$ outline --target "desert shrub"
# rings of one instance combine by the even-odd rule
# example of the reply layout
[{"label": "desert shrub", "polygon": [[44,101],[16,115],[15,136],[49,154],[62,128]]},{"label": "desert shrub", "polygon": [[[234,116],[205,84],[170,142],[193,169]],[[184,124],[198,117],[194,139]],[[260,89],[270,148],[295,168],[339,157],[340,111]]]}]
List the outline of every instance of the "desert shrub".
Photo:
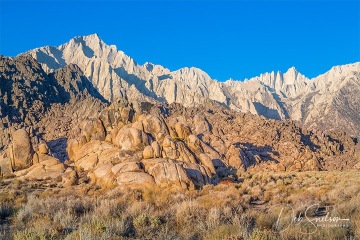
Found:
[{"label": "desert shrub", "polygon": [[272,191],[268,190],[264,192],[263,196],[263,200],[267,202],[271,201],[271,200],[273,197]]},{"label": "desert shrub", "polygon": [[83,199],[75,198],[76,199],[72,198],[66,201],[66,205],[67,209],[72,212],[75,216],[79,217],[92,210],[94,206],[93,205],[91,201],[87,201]]},{"label": "desert shrub", "polygon": [[280,238],[277,239],[293,239],[295,240],[312,239],[356,239],[352,237],[347,233],[347,229],[343,228],[316,228],[318,229],[311,228],[309,233],[305,234],[306,230],[303,226],[296,226],[294,225],[284,231],[280,232]]},{"label": "desert shrub", "polygon": [[120,202],[115,199],[101,199],[103,200],[99,200],[97,204],[95,205],[93,210],[94,214],[95,215],[105,217],[105,216],[109,217],[109,216],[113,217],[117,217],[120,216],[123,210],[123,203]]},{"label": "desert shrub", "polygon": [[254,199],[260,199],[263,194],[263,190],[258,186],[254,186],[250,191],[251,195],[253,198]]},{"label": "desert shrub", "polygon": [[25,230],[20,230],[14,233],[14,240],[48,240],[57,239],[56,235],[54,232],[46,230],[41,230],[32,227],[28,228],[23,229]]},{"label": "desert shrub", "polygon": [[69,211],[67,210],[62,209],[54,214],[53,221],[53,226],[66,232],[67,233],[69,233],[76,229],[79,218],[77,217]]},{"label": "desert shrub", "polygon": [[232,240],[241,239],[241,238],[243,234],[237,225],[221,225],[209,230],[209,232],[208,233],[204,235],[203,239],[216,240],[221,239],[228,240]]},{"label": "desert shrub", "polygon": [[143,237],[150,236],[156,233],[160,227],[161,223],[161,220],[159,216],[148,214],[150,213],[141,213],[133,219],[133,224],[136,232],[136,236],[139,237]]},{"label": "desert shrub", "polygon": [[22,207],[18,210],[16,217],[16,220],[20,223],[25,224],[26,226],[27,222],[29,222],[32,217],[33,213],[33,208],[32,210],[31,206],[26,205]]},{"label": "desert shrub", "polygon": [[137,216],[145,212],[152,212],[153,210],[153,206],[150,204],[146,202],[141,201],[139,202],[132,202],[132,204],[129,204],[126,209],[125,212],[126,215],[133,217]]},{"label": "desert shrub", "polygon": [[178,226],[181,226],[192,225],[192,221],[193,222],[200,217],[201,209],[196,201],[192,200],[187,200],[176,204],[173,209],[175,212],[175,220]]},{"label": "desert shrub", "polygon": [[255,219],[256,226],[261,229],[272,229],[274,224],[276,223],[278,216],[275,215],[270,213],[261,212],[254,217]]},{"label": "desert shrub", "polygon": [[217,207],[212,207],[208,212],[208,216],[207,214],[206,220],[207,228],[211,229],[216,227],[219,226],[220,222],[221,210]]},{"label": "desert shrub", "polygon": [[251,234],[250,233],[249,240],[277,240],[278,238],[278,236],[272,231],[268,229],[266,229],[260,230],[259,228],[255,228]]}]

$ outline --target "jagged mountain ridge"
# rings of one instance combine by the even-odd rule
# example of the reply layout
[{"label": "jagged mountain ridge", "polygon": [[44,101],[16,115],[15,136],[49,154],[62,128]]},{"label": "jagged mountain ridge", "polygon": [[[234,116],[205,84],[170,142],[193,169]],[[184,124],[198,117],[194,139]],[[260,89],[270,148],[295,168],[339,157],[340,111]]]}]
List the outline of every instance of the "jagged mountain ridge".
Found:
[{"label": "jagged mountain ridge", "polygon": [[[208,98],[228,106],[234,110],[256,114],[275,119],[285,119],[290,118],[297,121],[307,127],[326,129],[338,128],[354,135],[360,135],[360,112],[359,95],[353,94],[359,87],[359,81],[360,63],[333,67],[330,71],[311,80],[300,73],[293,67],[284,73],[278,72],[265,73],[253,78],[242,81],[229,80],[225,82],[219,82],[200,69],[192,67],[171,71],[163,66],[150,63],[140,64],[113,45],[106,45],[96,33],[88,36],[75,37],[68,42],[57,47],[42,47],[27,52],[40,62],[47,73],[71,63],[78,65],[84,74],[107,100],[111,101],[117,98],[124,88],[130,99],[165,102],[169,103],[177,102],[189,107],[203,103]],[[346,79],[347,84],[342,83],[342,79]]]}]

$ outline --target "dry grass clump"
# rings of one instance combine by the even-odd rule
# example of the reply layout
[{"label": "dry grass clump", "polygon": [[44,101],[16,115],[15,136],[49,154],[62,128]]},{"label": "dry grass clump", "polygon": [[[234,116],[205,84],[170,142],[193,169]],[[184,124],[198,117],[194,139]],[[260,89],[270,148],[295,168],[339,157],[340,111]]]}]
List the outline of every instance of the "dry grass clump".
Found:
[{"label": "dry grass clump", "polygon": [[[16,185],[16,189],[10,188],[0,191],[0,210],[0,239],[253,239],[354,239],[360,236],[360,175],[356,172],[306,172],[304,173],[260,173],[243,175],[243,182],[234,184],[220,184],[216,186],[206,186],[203,190],[181,191],[174,189],[145,189],[101,188],[95,185],[87,188],[86,195],[81,188],[75,187],[71,190],[52,188],[45,188],[41,191],[33,188],[25,182]],[[345,227],[319,227],[315,229],[311,225],[291,224],[287,229],[279,228],[277,221],[280,214],[273,209],[280,204],[287,204],[291,206],[296,216],[306,211],[307,207],[315,204],[331,206],[331,215],[351,219]],[[16,200],[11,202],[4,194],[5,190]],[[307,231],[312,234],[302,234]]]}]

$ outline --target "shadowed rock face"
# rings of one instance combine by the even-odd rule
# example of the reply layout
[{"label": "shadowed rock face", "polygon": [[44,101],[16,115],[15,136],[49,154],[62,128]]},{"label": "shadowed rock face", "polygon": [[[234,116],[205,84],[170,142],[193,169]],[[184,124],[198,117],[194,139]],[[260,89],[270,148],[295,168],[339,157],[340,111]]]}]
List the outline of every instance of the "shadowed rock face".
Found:
[{"label": "shadowed rock face", "polygon": [[[9,144],[12,138],[12,133],[16,129],[24,128],[30,136],[32,145],[36,149],[41,138],[47,141],[53,141],[50,148],[54,146],[55,154],[57,146],[55,140],[68,137],[68,136],[73,125],[80,124],[80,121],[96,114],[106,105],[106,102],[83,74],[81,70],[75,65],[71,64],[50,74],[45,73],[40,64],[30,56],[20,56],[13,59],[13,58],[0,57],[0,96],[1,100],[0,105],[0,151],[4,150]],[[57,157],[63,159],[64,151]]]},{"label": "shadowed rock face", "polygon": [[24,55],[30,55],[37,59],[45,71],[50,73],[71,63],[78,65],[84,74],[88,78],[103,97],[111,102],[121,96],[121,89],[125,89],[130,100],[170,103],[176,102],[188,107],[194,107],[211,99],[238,111],[251,113],[273,119],[291,119],[297,121],[305,126],[322,130],[341,129],[352,135],[360,135],[359,112],[360,107],[359,84],[360,63],[357,63],[334,67],[324,74],[310,80],[291,66],[285,73],[279,72],[265,73],[244,81],[229,80],[225,82],[219,82],[213,79],[205,72],[197,68],[182,68],[173,72],[163,66],[150,63],[141,65],[114,46],[110,46],[103,42],[96,33],[88,36],[75,37],[68,42],[57,47],[43,47],[29,51]]},{"label": "shadowed rock face", "polygon": [[101,101],[105,101],[88,80],[84,76],[80,68],[75,65],[71,64],[50,74],[46,74],[39,63],[30,56],[20,56],[14,59],[3,57],[0,58],[0,64],[2,71],[0,77],[1,84],[0,93],[2,99],[0,117],[3,118],[8,117],[10,122],[22,121],[28,123],[32,123],[37,122],[50,107],[52,105],[57,103],[64,104],[69,102],[78,98],[84,98],[90,96]]}]

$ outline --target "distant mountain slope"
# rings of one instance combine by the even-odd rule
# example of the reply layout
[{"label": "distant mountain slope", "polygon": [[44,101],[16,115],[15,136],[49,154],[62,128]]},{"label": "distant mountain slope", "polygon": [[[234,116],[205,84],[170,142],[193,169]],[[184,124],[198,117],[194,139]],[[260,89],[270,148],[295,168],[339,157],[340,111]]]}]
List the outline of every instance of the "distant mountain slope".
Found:
[{"label": "distant mountain slope", "polygon": [[336,66],[326,73],[312,79],[306,88],[294,98],[289,98],[285,100],[289,107],[289,114],[292,119],[300,121],[304,126],[319,129],[336,129],[343,130],[358,136],[360,135],[360,63],[355,63],[342,66]]},{"label": "distant mountain slope", "polygon": [[49,73],[54,71],[71,63],[78,65],[85,75],[93,84],[104,98],[110,101],[115,99],[125,91],[130,99],[136,99],[150,101],[158,101],[170,103],[177,102],[189,107],[200,104],[211,99],[239,111],[252,113],[275,119],[285,119],[290,118],[298,121],[306,126],[324,129],[340,128],[354,135],[360,135],[359,112],[359,95],[355,93],[359,85],[360,63],[334,67],[329,72],[310,80],[300,73],[293,67],[284,73],[278,72],[266,73],[244,81],[229,80],[225,82],[219,82],[213,79],[205,72],[197,68],[183,68],[172,72],[163,66],[150,63],[140,64],[112,45],[106,45],[96,33],[88,36],[75,37],[68,42],[57,47],[43,47],[32,50],[26,53],[31,55],[41,63],[45,71]]}]

